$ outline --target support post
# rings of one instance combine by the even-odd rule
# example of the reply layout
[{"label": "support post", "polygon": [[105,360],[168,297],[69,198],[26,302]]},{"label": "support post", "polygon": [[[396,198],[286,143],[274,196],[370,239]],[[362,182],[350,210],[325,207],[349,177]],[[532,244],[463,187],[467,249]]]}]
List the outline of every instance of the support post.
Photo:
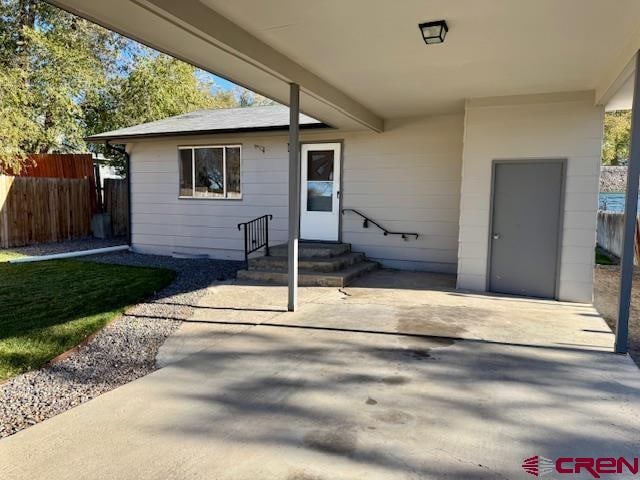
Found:
[{"label": "support post", "polygon": [[626,354],[628,350],[628,325],[633,273],[637,215],[638,195],[640,171],[640,118],[637,117],[640,113],[640,64],[639,57],[640,53],[636,53],[636,59],[632,110],[630,151],[628,163],[626,192],[625,199],[623,247],[621,261],[620,288],[615,340],[615,353]]},{"label": "support post", "polygon": [[288,311],[295,311],[297,307],[298,287],[298,252],[300,207],[300,156],[299,133],[299,85],[291,82],[289,109],[290,114],[289,131],[289,181],[288,200],[289,204],[288,253]]}]

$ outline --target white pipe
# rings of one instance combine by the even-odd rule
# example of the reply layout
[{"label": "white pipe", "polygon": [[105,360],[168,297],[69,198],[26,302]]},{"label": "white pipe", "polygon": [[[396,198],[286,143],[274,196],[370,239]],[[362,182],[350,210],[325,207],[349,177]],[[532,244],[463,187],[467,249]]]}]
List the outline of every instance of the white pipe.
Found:
[{"label": "white pipe", "polygon": [[126,251],[131,248],[127,245],[116,246],[86,250],[85,250],[38,256],[22,257],[9,260],[9,263],[25,263],[49,260],[71,258],[106,253],[122,251]]}]

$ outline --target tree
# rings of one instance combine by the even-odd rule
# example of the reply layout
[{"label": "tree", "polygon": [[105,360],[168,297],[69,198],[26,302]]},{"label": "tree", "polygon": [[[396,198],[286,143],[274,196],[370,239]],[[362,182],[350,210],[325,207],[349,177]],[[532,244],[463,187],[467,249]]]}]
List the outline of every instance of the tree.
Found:
[{"label": "tree", "polygon": [[[235,92],[216,90],[210,75],[186,63],[154,51],[135,42],[56,8],[40,0],[0,0],[0,172],[18,173],[29,153],[94,151],[107,153],[103,146],[87,146],[83,140],[85,136],[177,115],[200,109],[275,104],[270,100],[239,87]],[[116,155],[116,166],[123,166],[123,157]]]},{"label": "tree", "polygon": [[24,111],[24,106],[32,102],[29,90],[24,88],[24,79],[17,69],[5,69],[0,66],[0,115],[0,173],[19,173],[26,157],[24,146],[25,139],[37,136],[38,126]]},{"label": "tree", "polygon": [[86,128],[88,134],[92,134],[156,120],[200,109],[215,108],[227,108],[237,105],[233,93],[224,91],[211,94],[212,84],[208,81],[197,76],[195,67],[163,54],[150,54],[139,59],[128,76],[117,79],[98,92],[96,97],[86,105]]},{"label": "tree", "polygon": [[[132,67],[128,75],[117,78],[98,91],[84,106],[85,132],[90,135],[157,120],[201,109],[234,107],[238,104],[231,91],[212,92],[214,86],[208,77],[201,75],[195,67],[163,54],[159,54],[143,48],[142,52],[137,54]],[[107,151],[103,145],[93,145],[92,149],[114,158],[116,167],[123,168],[123,158],[112,151]]]},{"label": "tree", "polygon": [[602,153],[602,165],[626,165],[628,160],[630,140],[631,110],[606,112],[604,122],[604,135]]},{"label": "tree", "polygon": [[28,153],[38,153],[76,151],[84,149],[82,119],[82,104],[90,93],[104,84],[115,71],[119,52],[125,41],[122,37],[37,0],[0,0],[0,93],[1,131],[0,140],[0,171],[18,171]]},{"label": "tree", "polygon": [[237,102],[239,107],[247,107],[260,106],[277,105],[277,102],[270,99],[261,95],[241,87],[236,87],[235,91],[236,91]]}]

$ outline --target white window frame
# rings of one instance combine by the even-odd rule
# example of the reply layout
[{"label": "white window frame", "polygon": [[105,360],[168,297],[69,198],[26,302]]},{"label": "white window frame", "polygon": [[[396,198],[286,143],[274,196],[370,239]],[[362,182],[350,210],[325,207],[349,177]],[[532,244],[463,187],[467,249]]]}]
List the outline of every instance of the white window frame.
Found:
[{"label": "white window frame", "polygon": [[[178,146],[178,170],[179,174],[178,183],[178,199],[184,199],[207,200],[242,200],[243,193],[242,178],[242,144],[219,144],[217,145],[190,145]],[[198,149],[222,149],[223,155],[223,194],[220,196],[196,196],[195,193],[196,184],[195,179],[196,172],[195,167],[195,150]],[[226,148],[238,148],[240,153],[240,196],[232,197],[227,197],[227,179]],[[180,154],[180,150],[191,150],[192,184],[192,195],[180,195],[180,189],[181,159]]]}]

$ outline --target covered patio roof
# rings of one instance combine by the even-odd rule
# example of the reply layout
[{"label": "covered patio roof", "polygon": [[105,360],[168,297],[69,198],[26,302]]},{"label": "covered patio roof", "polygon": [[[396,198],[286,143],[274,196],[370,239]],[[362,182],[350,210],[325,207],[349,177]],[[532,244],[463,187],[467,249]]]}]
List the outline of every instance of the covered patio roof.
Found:
[{"label": "covered patio roof", "polygon": [[[289,82],[301,86],[301,111],[327,124],[341,128],[383,130],[385,119],[461,111],[466,98],[587,90],[596,91],[596,103],[607,104],[618,88],[619,76],[640,45],[640,2],[633,0],[606,1],[602,0],[538,0],[534,2],[417,0],[390,2],[375,0],[304,2],[288,0],[278,2],[205,0],[114,0],[107,2],[87,2],[80,0],[52,0],[51,3],[288,105]],[[445,19],[451,29],[443,45],[425,45],[417,25],[423,21]]]}]

